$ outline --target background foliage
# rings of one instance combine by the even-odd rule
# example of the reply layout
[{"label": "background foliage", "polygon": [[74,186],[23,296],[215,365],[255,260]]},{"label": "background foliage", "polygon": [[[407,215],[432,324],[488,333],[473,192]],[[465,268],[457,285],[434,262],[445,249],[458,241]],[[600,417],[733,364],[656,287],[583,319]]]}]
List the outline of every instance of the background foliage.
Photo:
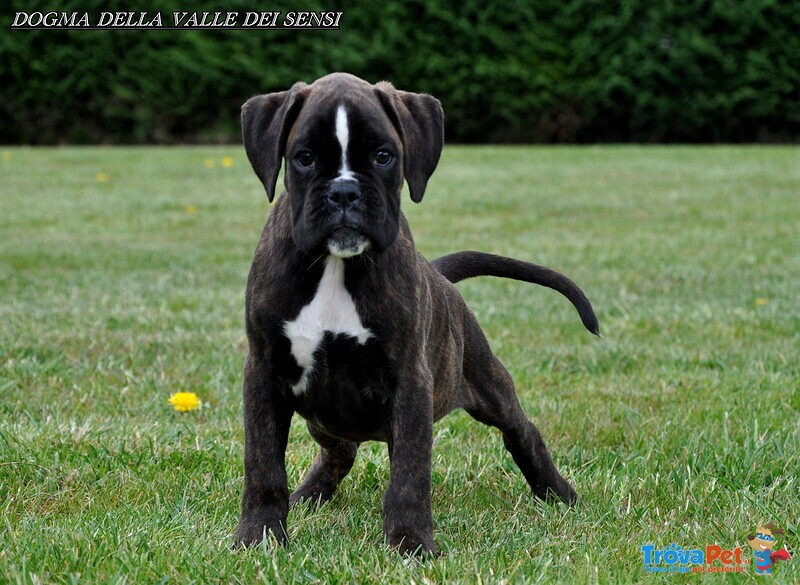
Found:
[{"label": "background foliage", "polygon": [[[238,140],[238,109],[250,95],[287,88],[298,79],[310,81],[333,70],[346,70],[374,82],[385,78],[406,89],[429,92],[440,98],[446,110],[448,140],[464,142],[560,142],[637,141],[641,142],[794,141],[800,140],[800,14],[798,3],[769,0],[706,0],[690,2],[571,0],[498,1],[387,0],[379,5],[304,0],[302,9],[344,10],[340,31],[8,31],[14,11],[53,10],[51,5],[13,0],[3,14],[0,39],[0,143],[158,143]],[[181,0],[161,0],[155,7],[166,19],[172,10],[254,10],[251,1],[189,7]],[[71,11],[132,10],[121,0],[62,1],[57,9]],[[265,10],[298,10],[297,2],[274,1]]]}]

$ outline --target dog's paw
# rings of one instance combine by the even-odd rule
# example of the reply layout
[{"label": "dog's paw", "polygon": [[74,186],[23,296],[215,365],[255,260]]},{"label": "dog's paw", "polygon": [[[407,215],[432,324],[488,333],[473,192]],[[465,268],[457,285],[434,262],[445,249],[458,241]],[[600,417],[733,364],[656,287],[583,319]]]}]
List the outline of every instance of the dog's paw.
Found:
[{"label": "dog's paw", "polygon": [[305,485],[305,483],[290,495],[289,500],[289,506],[292,507],[299,503],[306,503],[313,506],[321,505],[329,500],[333,494],[332,490],[327,489],[323,486],[315,485]]},{"label": "dog's paw", "polygon": [[434,542],[432,536],[427,537],[420,535],[402,533],[398,532],[388,535],[387,540],[389,547],[396,550],[405,556],[411,556],[420,558],[439,557],[441,554]]},{"label": "dog's paw", "polygon": [[564,482],[563,485],[557,486],[557,489],[552,488],[548,488],[544,498],[541,498],[549,504],[556,504],[561,502],[571,507],[576,505],[579,500],[579,496],[575,491],[568,483]]},{"label": "dog's paw", "polygon": [[555,504],[562,502],[570,507],[576,505],[579,500],[579,496],[569,483],[561,477],[547,485],[539,485],[531,488],[534,496],[550,504]]},{"label": "dog's paw", "polygon": [[274,539],[279,545],[286,545],[288,542],[288,538],[282,522],[272,522],[254,521],[242,519],[233,536],[233,548],[245,548],[255,546],[262,542],[266,538]]},{"label": "dog's paw", "polygon": [[568,484],[567,487],[567,493],[561,498],[565,503],[570,506],[576,506],[579,502],[580,498],[576,491]]}]

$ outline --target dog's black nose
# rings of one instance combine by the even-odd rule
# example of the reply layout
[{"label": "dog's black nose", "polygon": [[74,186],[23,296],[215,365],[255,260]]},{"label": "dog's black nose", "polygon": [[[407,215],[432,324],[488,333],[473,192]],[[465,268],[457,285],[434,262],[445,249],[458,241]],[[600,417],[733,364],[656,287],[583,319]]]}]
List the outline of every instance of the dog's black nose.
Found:
[{"label": "dog's black nose", "polygon": [[360,201],[362,196],[360,187],[358,183],[354,181],[334,181],[330,186],[326,195],[326,199],[329,205],[335,209],[343,211],[354,208]]}]

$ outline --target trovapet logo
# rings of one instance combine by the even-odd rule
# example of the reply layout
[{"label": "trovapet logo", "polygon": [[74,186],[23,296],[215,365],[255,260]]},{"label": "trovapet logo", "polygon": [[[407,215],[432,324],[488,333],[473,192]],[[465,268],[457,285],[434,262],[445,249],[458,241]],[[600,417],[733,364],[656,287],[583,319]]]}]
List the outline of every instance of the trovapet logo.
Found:
[{"label": "trovapet logo", "polygon": [[709,573],[716,572],[744,572],[746,566],[750,564],[750,559],[742,559],[742,549],[738,547],[731,549],[725,549],[718,545],[708,545],[704,548],[684,548],[674,543],[663,549],[656,548],[653,544],[642,545],[641,549],[643,556],[644,567],[646,572],[682,573],[699,572]]},{"label": "trovapet logo", "polygon": [[645,571],[653,573],[743,573],[753,564],[757,575],[767,575],[771,574],[777,561],[789,561],[792,557],[786,548],[779,547],[779,540],[785,533],[773,523],[769,523],[758,527],[755,532],[747,535],[746,540],[755,557],[754,562],[742,551],[742,547],[727,549],[717,544],[708,545],[703,548],[684,548],[674,543],[664,548],[657,548],[653,543],[641,546]]}]

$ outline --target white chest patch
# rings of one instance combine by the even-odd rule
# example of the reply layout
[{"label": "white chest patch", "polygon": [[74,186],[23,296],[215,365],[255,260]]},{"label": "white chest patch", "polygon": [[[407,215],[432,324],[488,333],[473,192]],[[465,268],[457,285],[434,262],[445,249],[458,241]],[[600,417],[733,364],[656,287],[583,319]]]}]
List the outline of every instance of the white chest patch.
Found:
[{"label": "white chest patch", "polygon": [[284,333],[291,343],[291,353],[298,364],[303,370],[300,380],[292,388],[293,393],[298,396],[305,391],[314,367],[314,355],[326,332],[346,335],[356,338],[361,345],[372,337],[372,333],[361,323],[353,300],[344,285],[345,261],[330,255],[326,261],[325,268],[316,292],[310,303],[303,308],[295,320],[284,324]]}]

